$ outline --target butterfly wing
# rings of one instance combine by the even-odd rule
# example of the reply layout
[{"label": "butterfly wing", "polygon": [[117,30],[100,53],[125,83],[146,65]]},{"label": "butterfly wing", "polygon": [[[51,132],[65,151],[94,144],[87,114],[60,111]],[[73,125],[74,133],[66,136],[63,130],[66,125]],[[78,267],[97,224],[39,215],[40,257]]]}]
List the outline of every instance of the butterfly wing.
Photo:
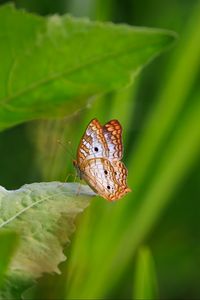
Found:
[{"label": "butterfly wing", "polygon": [[121,161],[123,149],[122,146],[122,128],[120,124],[117,120],[111,120],[102,127],[97,119],[93,119],[88,125],[79,145],[77,153],[77,161],[73,161],[81,178],[85,180],[91,188],[101,196],[110,201],[114,201],[120,199],[122,196],[131,191],[128,187],[126,182],[127,174],[127,169]]},{"label": "butterfly wing", "polygon": [[128,189],[129,192],[132,190],[128,188],[127,183],[127,177],[128,173],[127,169],[123,163],[124,162],[118,161],[112,161],[112,165],[114,169],[115,177],[119,185]]},{"label": "butterfly wing", "polygon": [[80,168],[84,160],[89,160],[95,158],[103,157],[107,157],[108,155],[108,146],[103,133],[103,128],[97,119],[93,119],[89,124],[82,138],[78,148],[77,157],[77,161]]},{"label": "butterfly wing", "polygon": [[122,128],[120,123],[116,120],[111,120],[103,126],[103,133],[109,150],[108,157],[111,160],[121,160],[121,159],[123,155],[122,136]]},{"label": "butterfly wing", "polygon": [[[121,175],[116,176],[116,172],[110,161],[108,159],[100,158],[95,158],[97,159],[92,159],[88,161],[87,160],[87,165],[86,165],[84,170],[84,174],[82,174],[83,179],[89,184],[91,188],[101,196],[110,201],[114,201],[119,199],[128,192],[130,191],[126,184],[126,177],[127,171],[123,176]],[[124,172],[126,168],[124,167]]]}]

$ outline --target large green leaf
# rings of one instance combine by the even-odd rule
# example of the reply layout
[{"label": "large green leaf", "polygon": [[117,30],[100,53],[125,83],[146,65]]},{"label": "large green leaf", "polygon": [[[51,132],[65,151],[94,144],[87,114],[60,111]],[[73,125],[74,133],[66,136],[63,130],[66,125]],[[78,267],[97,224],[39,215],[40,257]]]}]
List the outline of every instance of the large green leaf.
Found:
[{"label": "large green leaf", "polygon": [[87,186],[83,186],[73,183],[66,183],[52,182],[50,183],[37,183],[26,185],[15,191],[8,191],[1,187],[0,192],[0,204],[1,208],[0,217],[0,230],[12,230],[18,233],[21,238],[19,246],[10,265],[7,281],[3,290],[0,295],[3,297],[12,295],[10,286],[16,281],[18,287],[23,289],[24,284],[26,287],[33,279],[38,278],[43,272],[55,272],[59,273],[58,264],[66,259],[63,253],[63,248],[69,241],[69,236],[74,230],[74,217],[89,205],[90,199],[94,192]]},{"label": "large green leaf", "polygon": [[1,61],[0,76],[0,130],[18,123],[37,118],[65,116],[79,109],[89,97],[119,88],[129,83],[132,77],[138,73],[141,67],[162,51],[173,42],[175,38],[174,33],[164,30],[144,28],[137,28],[125,25],[116,25],[109,23],[91,22],[85,19],[76,19],[68,15],[60,16],[56,15],[45,18],[30,14],[20,10],[16,10],[11,4],[0,7],[0,57]]}]

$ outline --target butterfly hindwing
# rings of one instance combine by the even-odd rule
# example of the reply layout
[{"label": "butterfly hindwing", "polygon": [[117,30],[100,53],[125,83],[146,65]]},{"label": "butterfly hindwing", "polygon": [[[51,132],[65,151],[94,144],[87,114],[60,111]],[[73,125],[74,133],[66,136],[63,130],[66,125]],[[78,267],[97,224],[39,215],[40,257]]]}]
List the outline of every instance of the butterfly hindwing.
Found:
[{"label": "butterfly hindwing", "polygon": [[112,165],[114,169],[115,177],[117,181],[120,186],[124,186],[127,187],[127,177],[128,173],[127,169],[123,163],[124,162],[118,161],[114,161],[113,160]]},{"label": "butterfly hindwing", "polygon": [[93,159],[89,160],[87,165],[85,168],[83,177],[87,183],[91,186],[91,188],[95,191],[101,196],[111,201],[116,200],[120,198],[129,191],[131,191],[127,188],[126,181],[124,177],[125,176],[118,177],[116,176],[116,172],[111,163],[108,159],[96,158],[98,159]]}]

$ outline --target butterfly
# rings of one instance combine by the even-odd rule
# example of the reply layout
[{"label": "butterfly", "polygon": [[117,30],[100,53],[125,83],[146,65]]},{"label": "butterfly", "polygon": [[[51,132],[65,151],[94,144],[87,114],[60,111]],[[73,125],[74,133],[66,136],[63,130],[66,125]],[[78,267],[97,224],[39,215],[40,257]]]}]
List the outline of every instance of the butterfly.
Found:
[{"label": "butterfly", "polygon": [[111,120],[103,126],[100,123],[97,119],[93,119],[87,127],[78,147],[77,154],[77,160],[72,161],[77,170],[78,176],[86,182],[97,194],[110,201],[114,201],[119,199],[132,190],[127,185],[126,178],[127,180],[127,169],[121,160],[123,155],[122,134],[122,127],[118,120]]}]

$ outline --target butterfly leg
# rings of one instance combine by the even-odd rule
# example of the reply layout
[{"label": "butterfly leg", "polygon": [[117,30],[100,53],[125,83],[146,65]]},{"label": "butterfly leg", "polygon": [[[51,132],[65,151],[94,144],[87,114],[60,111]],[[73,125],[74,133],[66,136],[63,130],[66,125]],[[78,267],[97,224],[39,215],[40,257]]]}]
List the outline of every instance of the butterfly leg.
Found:
[{"label": "butterfly leg", "polygon": [[77,175],[73,173],[68,173],[64,181],[66,183],[68,181],[69,177],[72,177],[74,179],[71,181],[75,182],[77,178]]},{"label": "butterfly leg", "polygon": [[81,191],[81,183],[79,181],[76,193],[76,196],[79,196]]},{"label": "butterfly leg", "polygon": [[63,182],[58,186],[62,186],[61,187],[66,183],[67,183],[70,176],[71,178],[72,176],[73,180],[74,183],[77,177],[78,176],[73,173],[68,173],[66,177],[65,178],[64,182]]}]

